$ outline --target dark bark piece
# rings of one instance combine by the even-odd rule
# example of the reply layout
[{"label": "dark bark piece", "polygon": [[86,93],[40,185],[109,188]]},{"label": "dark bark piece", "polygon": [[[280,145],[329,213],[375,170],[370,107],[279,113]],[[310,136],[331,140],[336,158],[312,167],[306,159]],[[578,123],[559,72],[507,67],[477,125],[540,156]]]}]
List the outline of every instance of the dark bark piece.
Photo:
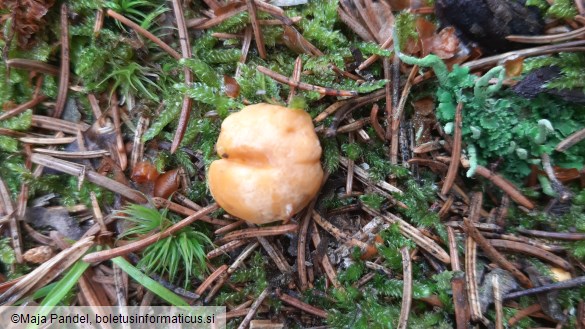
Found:
[{"label": "dark bark piece", "polygon": [[561,69],[556,66],[547,66],[534,70],[512,88],[512,91],[518,95],[530,99],[534,98],[541,93],[546,93],[557,96],[566,101],[581,103],[585,103],[585,95],[582,89],[578,88],[570,89],[550,89],[546,87],[547,83],[561,76]]},{"label": "dark bark piece", "polygon": [[532,6],[524,7],[525,0],[436,0],[436,10],[437,16],[443,25],[451,25],[455,27],[464,41],[477,43],[488,55],[526,47],[527,45],[508,41],[504,38],[509,35],[538,35],[543,34],[544,22],[538,9]]}]

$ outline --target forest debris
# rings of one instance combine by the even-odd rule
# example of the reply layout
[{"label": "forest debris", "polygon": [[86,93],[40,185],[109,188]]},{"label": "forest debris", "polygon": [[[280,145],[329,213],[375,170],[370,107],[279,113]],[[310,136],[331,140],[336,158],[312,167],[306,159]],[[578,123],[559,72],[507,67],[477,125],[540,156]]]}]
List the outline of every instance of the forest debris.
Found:
[{"label": "forest debris", "polygon": [[580,130],[579,130],[567,137],[558,144],[555,149],[556,151],[563,152],[567,150],[567,149],[585,139],[585,128]]},{"label": "forest debris", "polygon": [[60,26],[61,30],[60,34],[61,38],[61,60],[60,71],[59,86],[53,117],[60,118],[67,100],[67,93],[69,85],[70,63],[69,45],[68,12],[67,4],[63,3],[61,7],[60,20]]},{"label": "forest debris", "polygon": [[[471,318],[475,321],[485,321],[481,309],[478,289],[479,283],[477,277],[477,241],[468,234],[465,241],[465,277]],[[470,206],[468,223],[476,223],[479,219],[482,200],[482,194],[478,192],[474,196]],[[470,227],[472,225],[465,225]]]},{"label": "forest debris", "polygon": [[[188,35],[188,33],[182,8],[182,3],[178,0],[173,0],[172,3],[179,36],[179,41],[181,49],[182,58],[192,58],[192,53]],[[170,152],[174,154],[180,145],[186,130],[190,115],[192,105],[192,101],[188,94],[183,95],[183,100],[180,114],[176,131],[172,143]],[[185,67],[183,71],[184,75],[184,82],[187,86],[191,85],[193,78],[193,74],[189,68]]]},{"label": "forest debris", "polygon": [[519,242],[503,240],[495,239],[488,240],[490,245],[496,248],[511,251],[518,252],[532,256],[541,259],[566,270],[571,270],[572,266],[569,262],[560,257],[555,255],[550,252],[546,251],[534,246]]},{"label": "forest debris", "polygon": [[93,183],[103,187],[121,195],[137,203],[144,203],[147,201],[143,195],[139,192],[130,188],[127,186],[114,180],[90,170],[86,171],[84,166],[49,156],[36,153],[32,153],[31,158],[31,162],[59,171],[82,178],[84,178]]},{"label": "forest debris", "polygon": [[286,225],[281,225],[266,227],[249,228],[231,232],[227,234],[223,237],[215,241],[216,244],[220,244],[234,240],[268,236],[285,234],[286,233],[294,232],[298,230],[298,224],[284,224]]},{"label": "forest debris", "polygon": [[449,168],[442,187],[441,192],[443,195],[447,195],[451,188],[455,180],[459,167],[459,159],[461,155],[462,141],[461,139],[462,135],[462,114],[463,104],[461,101],[457,106],[455,116],[455,130],[453,140],[453,144],[451,154],[451,160],[449,164]]},{"label": "forest debris", "polygon": [[474,41],[481,45],[482,49],[485,53],[497,53],[522,47],[522,45],[505,40],[507,35],[543,35],[544,25],[539,9],[533,6],[525,7],[522,3],[502,0],[490,1],[456,0],[458,1],[438,1],[435,6],[437,18],[444,24],[454,26],[465,37],[466,41]]},{"label": "forest debris", "polygon": [[423,234],[416,228],[399,217],[390,213],[382,213],[364,205],[363,209],[374,216],[379,216],[392,224],[397,224],[401,233],[411,239],[420,247],[442,262],[448,264],[451,262],[449,254],[447,253],[432,240]]},{"label": "forest debris", "polygon": [[8,306],[12,305],[21,298],[31,292],[36,291],[50,282],[68,268],[82,256],[94,243],[93,237],[87,237],[78,241],[70,247],[62,251],[58,254],[29,273],[0,296],[0,304],[4,306]]},{"label": "forest debris", "polygon": [[14,207],[10,193],[8,188],[1,176],[0,178],[0,213],[6,216],[6,219],[8,222],[10,230],[10,235],[12,242],[12,246],[15,254],[15,258],[18,263],[23,263],[22,249],[23,251],[22,242],[22,238],[19,225],[17,215],[18,217],[17,211]]},{"label": "forest debris", "polygon": [[[503,255],[498,252],[490,242],[482,236],[480,232],[471,223],[471,219],[465,219],[464,220],[464,229],[467,235],[473,239],[482,249],[488,258],[499,265],[502,269],[509,271],[523,286],[528,288],[532,287],[530,280],[508,260]],[[472,200],[473,207],[478,203],[477,207],[481,207],[482,198],[480,193],[477,193]],[[470,218],[473,216],[470,213]],[[472,212],[475,210],[469,210]]]},{"label": "forest debris", "polygon": [[23,255],[24,260],[27,262],[37,264],[41,264],[51,259],[55,254],[52,248],[48,246],[39,246],[30,249],[26,251]]},{"label": "forest debris", "polygon": [[359,94],[355,91],[341,90],[325,87],[317,86],[302,82],[296,82],[285,76],[275,72],[265,67],[258,65],[256,69],[262,73],[277,81],[303,90],[314,91],[324,95],[328,95],[342,97],[356,96]]},{"label": "forest debris", "polygon": [[327,318],[327,312],[323,310],[303,302],[287,294],[283,293],[280,289],[276,289],[276,296],[283,302],[299,309],[306,312],[322,318]]},{"label": "forest debris", "polygon": [[397,328],[402,329],[407,328],[410,311],[412,300],[412,284],[413,280],[412,275],[412,266],[409,251],[407,247],[403,247],[400,251],[402,257],[403,273],[403,287],[402,304]]},{"label": "forest debris", "polygon": [[45,227],[51,227],[63,235],[72,240],[77,240],[84,234],[78,222],[70,216],[68,210],[63,207],[52,207],[48,208],[44,207],[33,207],[31,208],[27,208],[24,219],[34,227],[38,229]]},{"label": "forest debris", "polygon": [[256,313],[257,310],[268,295],[270,291],[270,287],[266,287],[262,292],[256,299],[250,308],[244,319],[242,321],[238,327],[238,329],[245,329],[248,325],[252,318]]}]

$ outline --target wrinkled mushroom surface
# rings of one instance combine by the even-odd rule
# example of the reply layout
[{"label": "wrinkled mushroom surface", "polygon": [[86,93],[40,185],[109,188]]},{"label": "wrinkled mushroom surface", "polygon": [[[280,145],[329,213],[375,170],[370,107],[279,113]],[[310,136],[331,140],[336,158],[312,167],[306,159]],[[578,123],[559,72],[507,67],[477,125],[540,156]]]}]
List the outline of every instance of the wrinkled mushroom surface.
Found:
[{"label": "wrinkled mushroom surface", "polygon": [[209,168],[208,179],[211,193],[219,205],[230,214],[256,224],[288,219],[308,204],[318,191],[323,177],[323,171],[320,163],[321,149],[311,118],[305,111],[262,103],[249,106],[229,116],[223,121],[216,148],[217,152],[221,159],[213,162]]}]

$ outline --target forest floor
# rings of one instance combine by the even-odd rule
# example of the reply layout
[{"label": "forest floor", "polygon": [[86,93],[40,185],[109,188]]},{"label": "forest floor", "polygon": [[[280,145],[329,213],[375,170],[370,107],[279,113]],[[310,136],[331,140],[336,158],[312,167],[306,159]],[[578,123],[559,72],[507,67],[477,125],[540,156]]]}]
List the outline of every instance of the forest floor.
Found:
[{"label": "forest floor", "polygon": [[[5,0],[0,5],[2,62],[0,78],[0,305],[213,305],[226,307],[227,328],[467,328],[471,326],[494,328],[585,328],[585,53],[585,5],[580,0],[520,1],[283,0],[191,1],[103,0],[99,1]],[[320,141],[325,178],[317,197],[288,221],[255,226],[229,214],[216,204],[207,183],[209,165],[218,158],[215,147],[223,119],[250,104],[276,104],[309,112]]]}]

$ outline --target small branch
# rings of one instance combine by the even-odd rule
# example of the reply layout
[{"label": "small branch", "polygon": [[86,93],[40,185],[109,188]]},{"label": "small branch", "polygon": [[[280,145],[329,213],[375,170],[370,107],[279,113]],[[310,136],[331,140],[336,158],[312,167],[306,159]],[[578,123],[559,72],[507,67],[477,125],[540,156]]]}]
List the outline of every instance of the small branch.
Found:
[{"label": "small branch", "polygon": [[180,230],[188,226],[205,215],[218,209],[218,204],[213,203],[192,215],[176,223],[162,232],[157,233],[145,238],[117,248],[91,253],[82,258],[83,260],[90,263],[99,262],[140,250],[154,243],[159,240],[163,239]]},{"label": "small branch", "polygon": [[209,19],[205,19],[197,18],[191,19],[186,23],[187,27],[199,30],[208,29],[215,26],[220,24],[227,19],[245,11],[247,7],[242,3],[229,4],[223,7],[233,6],[233,9],[228,11]]},{"label": "small branch", "polygon": [[68,10],[66,5],[64,2],[61,7],[60,19],[61,37],[61,64],[60,71],[59,88],[53,117],[60,118],[66,102],[69,83],[69,72],[70,68],[69,47],[68,17]]},{"label": "small branch", "polygon": [[79,130],[84,132],[91,127],[87,124],[82,122],[78,123],[74,123],[64,120],[46,116],[36,115],[33,114],[32,119],[31,125],[34,127],[51,130],[64,133],[76,135]]},{"label": "small branch", "polygon": [[53,156],[57,158],[74,159],[79,159],[100,158],[109,155],[111,152],[103,150],[85,151],[77,151],[71,152],[65,151],[61,151],[50,149],[38,148],[34,148],[33,151],[39,154]]},{"label": "small branch", "polygon": [[402,303],[400,315],[397,328],[402,329],[407,328],[409,314],[410,312],[412,300],[412,285],[413,281],[412,272],[412,266],[409,251],[407,247],[403,247],[400,251],[401,252],[403,269],[403,290]]},{"label": "small branch", "polygon": [[461,266],[460,264],[458,251],[457,244],[457,240],[456,240],[454,231],[452,227],[447,226],[446,228],[448,237],[450,255],[451,259],[451,267],[452,271],[461,271]]},{"label": "small branch", "polygon": [[295,82],[283,75],[277,73],[265,67],[261,66],[257,66],[258,71],[268,76],[281,83],[287,84],[303,90],[314,91],[324,95],[337,96],[341,97],[356,96],[359,94],[355,91],[340,90],[308,84],[303,82]]},{"label": "small branch", "polygon": [[455,180],[459,167],[460,161],[457,160],[461,158],[462,138],[462,112],[463,104],[461,101],[457,106],[456,110],[455,119],[455,127],[452,150],[451,155],[451,159],[448,171],[442,186],[441,193],[445,196],[449,192]]}]

